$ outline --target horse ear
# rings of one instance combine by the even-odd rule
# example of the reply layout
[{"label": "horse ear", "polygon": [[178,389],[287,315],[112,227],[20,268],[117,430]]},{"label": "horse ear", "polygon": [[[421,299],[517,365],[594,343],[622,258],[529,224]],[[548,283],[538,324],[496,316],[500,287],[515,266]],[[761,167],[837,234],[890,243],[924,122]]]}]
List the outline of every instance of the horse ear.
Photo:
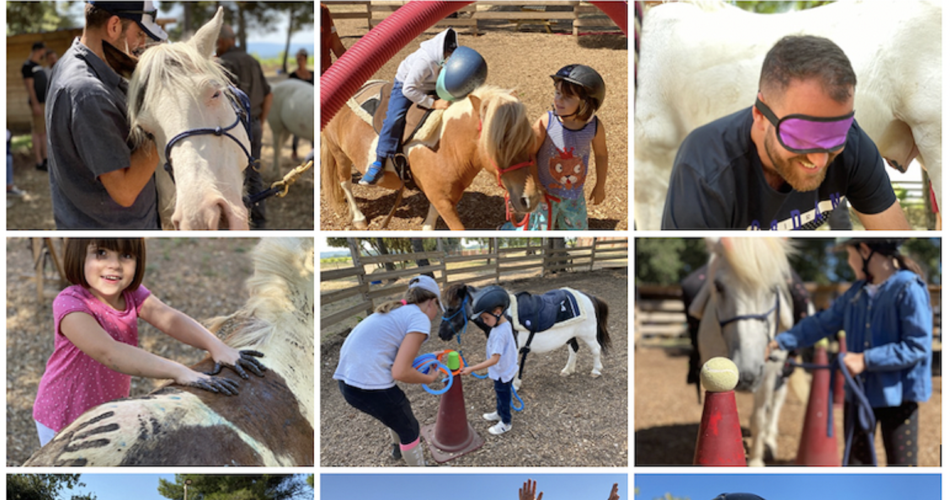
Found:
[{"label": "horse ear", "polygon": [[193,44],[201,55],[209,58],[215,53],[216,44],[223,22],[224,12],[223,7],[219,7],[214,17],[206,24],[200,28],[189,42]]},{"label": "horse ear", "polygon": [[469,94],[468,97],[472,105],[473,111],[477,118],[481,118],[481,99],[476,96],[472,94]]},{"label": "horse ear", "polygon": [[711,295],[710,288],[712,286],[709,279],[707,279],[696,296],[691,303],[688,312],[687,310],[688,315],[698,319],[702,319],[704,311]]}]

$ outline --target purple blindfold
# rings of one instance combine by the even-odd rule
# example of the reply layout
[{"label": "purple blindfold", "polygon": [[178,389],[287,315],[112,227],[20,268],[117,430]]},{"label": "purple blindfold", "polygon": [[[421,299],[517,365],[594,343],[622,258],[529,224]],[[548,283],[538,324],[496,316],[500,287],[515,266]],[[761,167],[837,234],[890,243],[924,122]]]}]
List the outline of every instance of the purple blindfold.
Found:
[{"label": "purple blindfold", "polygon": [[848,132],[854,119],[854,111],[844,116],[832,117],[817,117],[799,114],[792,114],[779,119],[770,108],[757,98],[754,106],[763,114],[776,129],[779,142],[786,149],[797,154],[805,154],[821,152],[830,153],[840,150],[844,147]]}]

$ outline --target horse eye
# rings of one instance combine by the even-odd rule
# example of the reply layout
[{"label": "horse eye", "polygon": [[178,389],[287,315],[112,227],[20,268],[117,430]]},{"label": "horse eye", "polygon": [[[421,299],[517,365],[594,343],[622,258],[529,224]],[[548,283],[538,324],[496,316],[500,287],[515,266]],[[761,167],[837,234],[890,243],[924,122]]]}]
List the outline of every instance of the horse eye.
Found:
[{"label": "horse eye", "polygon": [[217,91],[213,94],[212,99],[216,99],[220,96],[221,92],[219,91]]},{"label": "horse eye", "polygon": [[718,281],[714,281],[714,285],[718,294],[723,294],[724,292],[724,288],[723,284]]}]

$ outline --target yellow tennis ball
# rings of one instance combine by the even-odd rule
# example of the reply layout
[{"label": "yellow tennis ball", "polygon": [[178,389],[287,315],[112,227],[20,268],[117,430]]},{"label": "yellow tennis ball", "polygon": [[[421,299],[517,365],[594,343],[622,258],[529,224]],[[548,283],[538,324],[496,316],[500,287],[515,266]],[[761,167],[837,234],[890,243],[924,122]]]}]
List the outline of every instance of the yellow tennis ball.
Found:
[{"label": "yellow tennis ball", "polygon": [[737,384],[738,380],[738,370],[735,364],[730,359],[723,357],[715,357],[706,362],[701,369],[701,381],[704,388],[710,392],[725,392],[733,390]]}]

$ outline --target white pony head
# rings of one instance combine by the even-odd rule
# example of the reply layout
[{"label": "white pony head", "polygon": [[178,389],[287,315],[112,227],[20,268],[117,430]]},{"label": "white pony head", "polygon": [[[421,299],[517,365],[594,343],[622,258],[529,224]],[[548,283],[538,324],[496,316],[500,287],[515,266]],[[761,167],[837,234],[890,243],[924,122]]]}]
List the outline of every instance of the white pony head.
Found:
[{"label": "white pony head", "polygon": [[791,273],[788,256],[793,250],[791,242],[785,239],[760,237],[737,237],[733,238],[707,238],[707,245],[710,255],[707,277],[702,289],[691,305],[689,314],[701,319],[699,331],[699,348],[702,364],[712,357],[723,356],[730,358],[739,369],[738,391],[754,391],[759,385],[765,372],[765,356],[767,343],[778,333],[789,329],[793,324],[792,303],[789,288]]},{"label": "white pony head", "polygon": [[133,142],[141,143],[149,133],[153,135],[160,154],[157,176],[164,176],[163,166],[170,161],[174,169],[174,197],[161,196],[159,210],[167,212],[172,209],[171,222],[176,229],[216,229],[223,226],[232,229],[248,229],[247,211],[243,203],[243,169],[250,163],[241,145],[250,153],[250,140],[242,123],[228,131],[239,143],[227,137],[210,134],[192,135],[175,143],[166,159],[164,146],[178,134],[192,129],[226,127],[234,123],[238,116],[229,87],[229,79],[224,69],[212,59],[216,41],[223,22],[223,9],[219,8],[213,19],[199,30],[189,42],[157,45],[146,50],[138,63],[129,85],[129,114]]}]

